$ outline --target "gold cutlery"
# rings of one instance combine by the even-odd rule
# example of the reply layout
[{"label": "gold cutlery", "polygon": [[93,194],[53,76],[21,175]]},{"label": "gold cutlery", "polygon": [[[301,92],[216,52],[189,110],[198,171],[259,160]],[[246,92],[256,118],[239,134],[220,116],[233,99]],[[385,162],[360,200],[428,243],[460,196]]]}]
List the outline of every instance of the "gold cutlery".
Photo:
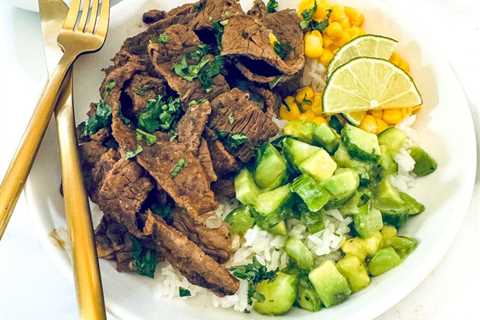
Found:
[{"label": "gold cutlery", "polygon": [[46,88],[39,101],[25,132],[20,146],[11,162],[0,187],[0,240],[3,235],[21,191],[24,185],[49,122],[64,79],[70,67],[79,55],[99,50],[104,42],[108,28],[109,18],[109,0],[102,0],[100,5],[100,0],[83,0],[83,6],[80,0],[72,0],[71,6],[57,39],[58,45],[63,49],[63,54],[51,76]]}]

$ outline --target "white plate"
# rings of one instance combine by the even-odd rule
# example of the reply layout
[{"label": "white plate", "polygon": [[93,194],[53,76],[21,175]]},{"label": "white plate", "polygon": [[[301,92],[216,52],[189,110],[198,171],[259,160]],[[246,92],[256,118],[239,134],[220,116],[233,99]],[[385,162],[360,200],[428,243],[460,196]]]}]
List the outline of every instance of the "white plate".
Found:
[{"label": "white plate", "polygon": [[[412,18],[410,8],[405,9],[384,7],[381,0],[352,0],[343,2],[362,9],[366,16],[367,31],[393,37],[400,40],[399,49],[411,64],[412,73],[423,95],[425,103],[415,126],[419,134],[419,143],[427,148],[438,161],[439,167],[435,174],[419,180],[413,194],[426,205],[426,212],[410,221],[403,232],[419,239],[421,244],[401,266],[384,275],[374,279],[370,287],[354,295],[343,304],[317,313],[309,313],[295,310],[282,318],[287,319],[315,319],[356,320],[371,319],[379,315],[398,302],[417,286],[435,267],[450,246],[468,208],[471,199],[476,167],[476,144],[471,116],[462,90],[441,51],[431,41],[421,21]],[[107,306],[110,312],[121,319],[226,319],[256,319],[264,317],[216,309],[207,309],[179,301],[166,300],[155,295],[155,281],[134,275],[117,273],[110,263],[101,261],[103,283]],[[178,5],[179,1],[165,0],[148,1],[124,0],[112,10],[112,23],[107,42],[100,52],[82,57],[75,66],[75,101],[77,108],[77,119],[83,119],[89,102],[98,100],[98,89],[104,73],[99,70],[107,65],[126,37],[137,32],[141,25],[141,15],[146,8],[168,9]],[[55,135],[52,125],[46,136],[26,188],[27,200],[39,227],[39,236],[50,254],[67,274],[71,275],[71,267],[66,253],[54,245],[48,235],[53,228],[65,228],[62,199],[58,191],[60,182]],[[293,7],[297,4],[292,0],[285,0],[280,3]]]}]

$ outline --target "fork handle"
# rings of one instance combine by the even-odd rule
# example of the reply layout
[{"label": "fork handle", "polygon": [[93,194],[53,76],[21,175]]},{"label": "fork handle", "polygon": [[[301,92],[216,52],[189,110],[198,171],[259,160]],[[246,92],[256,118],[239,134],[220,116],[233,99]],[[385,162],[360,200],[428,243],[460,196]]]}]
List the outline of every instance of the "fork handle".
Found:
[{"label": "fork handle", "polygon": [[64,55],[60,60],[47,85],[35,109],[31,119],[24,134],[20,145],[13,159],[11,160],[10,165],[3,179],[0,189],[0,239],[2,238],[9,220],[25,183],[42,140],[51,118],[54,106],[58,98],[58,93],[61,87],[67,71],[75,59],[75,57],[68,55]]}]

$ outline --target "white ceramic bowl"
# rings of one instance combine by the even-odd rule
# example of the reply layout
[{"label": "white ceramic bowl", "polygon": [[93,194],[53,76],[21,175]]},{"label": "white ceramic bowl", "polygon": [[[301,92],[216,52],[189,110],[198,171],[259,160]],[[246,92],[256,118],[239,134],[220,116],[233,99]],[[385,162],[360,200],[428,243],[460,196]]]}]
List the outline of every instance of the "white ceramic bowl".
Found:
[{"label": "white ceramic bowl", "polygon": [[[370,287],[354,295],[343,304],[317,313],[308,313],[297,309],[282,317],[286,319],[322,319],[351,320],[373,319],[398,302],[419,284],[434,268],[450,246],[468,208],[472,194],[476,163],[476,145],[471,115],[461,88],[440,50],[432,42],[421,21],[413,19],[407,9],[385,7],[380,0],[351,0],[342,2],[361,9],[366,14],[366,28],[368,32],[390,36],[399,40],[399,51],[411,64],[412,73],[424,98],[425,103],[415,126],[419,134],[419,143],[427,148],[438,161],[439,167],[435,174],[419,180],[413,194],[426,205],[426,212],[410,221],[403,231],[419,239],[421,243],[402,265],[386,274],[374,279]],[[123,320],[171,319],[259,319],[264,317],[256,314],[245,314],[210,308],[203,308],[184,301],[168,300],[155,295],[155,287],[160,285],[152,280],[135,275],[117,273],[109,262],[101,261],[101,270],[107,306],[110,313]],[[65,228],[62,199],[59,193],[60,176],[53,124],[47,133],[26,188],[27,199],[39,230],[39,236],[49,254],[66,273],[71,275],[71,267],[67,253],[54,245],[48,235],[53,228]],[[107,42],[100,52],[82,57],[75,66],[74,91],[77,119],[83,119],[89,102],[98,100],[98,88],[104,74],[99,70],[109,64],[109,60],[119,48],[124,39],[140,30],[142,13],[149,8],[171,9],[180,3],[170,0],[141,1],[137,0],[124,0],[112,9],[112,22]],[[296,7],[296,1],[283,0],[281,6]],[[243,3],[245,9],[249,3]]]}]

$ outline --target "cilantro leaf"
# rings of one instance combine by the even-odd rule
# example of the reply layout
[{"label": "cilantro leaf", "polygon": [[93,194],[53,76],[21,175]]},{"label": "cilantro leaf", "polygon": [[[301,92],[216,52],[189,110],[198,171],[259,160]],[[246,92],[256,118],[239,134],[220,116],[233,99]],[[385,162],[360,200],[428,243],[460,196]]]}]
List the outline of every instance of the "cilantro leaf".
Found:
[{"label": "cilantro leaf", "polygon": [[136,137],[137,141],[145,141],[147,145],[151,145],[155,143],[157,141],[157,137],[153,134],[151,134],[142,130],[138,128],[136,130]]},{"label": "cilantro leaf", "polygon": [[212,89],[213,83],[213,78],[219,74],[223,68],[224,58],[220,56],[215,56],[214,61],[212,62],[208,65],[201,69],[200,73],[199,74],[199,80],[201,84],[203,89],[207,92],[208,92]]},{"label": "cilantro leaf", "polygon": [[138,126],[140,129],[150,133],[160,130],[166,131],[170,130],[179,118],[181,113],[181,103],[179,98],[168,97],[166,100],[160,94],[157,98],[148,101],[145,110],[138,115]]},{"label": "cilantro leaf", "polygon": [[222,39],[224,31],[224,26],[221,21],[217,21],[213,23],[212,26],[216,41],[217,49],[216,51],[219,52],[221,51],[222,41]]},{"label": "cilantro leaf", "polygon": [[179,296],[182,297],[186,297],[191,296],[191,294],[190,290],[187,289],[182,287],[179,287]]},{"label": "cilantro leaf", "polygon": [[283,76],[279,76],[277,77],[269,83],[269,87],[270,89],[274,89],[281,81],[283,78]]},{"label": "cilantro leaf", "polygon": [[136,148],[137,149],[127,151],[125,154],[125,159],[128,160],[135,157],[143,151],[143,147],[141,145],[137,145]]},{"label": "cilantro leaf", "polygon": [[187,162],[186,160],[182,158],[183,159],[178,160],[174,167],[171,171],[170,174],[172,177],[176,177],[184,168],[187,164]]},{"label": "cilantro leaf", "polygon": [[228,150],[233,152],[235,151],[248,141],[248,137],[245,134],[241,133],[231,133],[223,131],[218,131],[217,134],[218,138],[221,140],[224,145]]},{"label": "cilantro leaf", "polygon": [[269,0],[267,4],[267,12],[269,13],[273,13],[277,11],[279,4],[278,5],[278,0]]},{"label": "cilantro leaf", "polygon": [[163,33],[158,36],[158,42],[162,44],[168,43],[170,39],[168,35],[165,33]]},{"label": "cilantro leaf", "polygon": [[138,274],[152,278],[154,278],[154,275],[157,263],[158,263],[157,254],[155,250],[143,247],[141,243],[136,237],[130,236],[132,243],[132,257],[133,263],[135,270]]},{"label": "cilantro leaf", "polygon": [[275,52],[279,57],[283,59],[287,58],[290,53],[292,50],[293,49],[291,45],[287,43],[283,43],[279,41],[275,41],[273,48]]},{"label": "cilantro leaf", "polygon": [[85,121],[82,123],[84,124],[82,132],[82,136],[89,136],[95,133],[102,128],[104,128],[110,125],[112,120],[112,111],[110,105],[106,104],[104,100],[100,100],[96,105],[96,109],[95,114],[91,116]]},{"label": "cilantro leaf", "polygon": [[105,91],[104,91],[107,96],[109,95],[115,86],[116,84],[115,80],[111,80],[107,82],[104,88]]},{"label": "cilantro leaf", "polygon": [[300,27],[304,30],[306,31],[311,30],[318,30],[321,32],[325,31],[329,24],[329,18],[331,13],[331,9],[327,10],[327,14],[324,20],[318,22],[313,19],[313,17],[317,9],[317,4],[316,0],[315,0],[313,6],[309,9],[305,10],[301,13],[302,19],[300,23]]}]

